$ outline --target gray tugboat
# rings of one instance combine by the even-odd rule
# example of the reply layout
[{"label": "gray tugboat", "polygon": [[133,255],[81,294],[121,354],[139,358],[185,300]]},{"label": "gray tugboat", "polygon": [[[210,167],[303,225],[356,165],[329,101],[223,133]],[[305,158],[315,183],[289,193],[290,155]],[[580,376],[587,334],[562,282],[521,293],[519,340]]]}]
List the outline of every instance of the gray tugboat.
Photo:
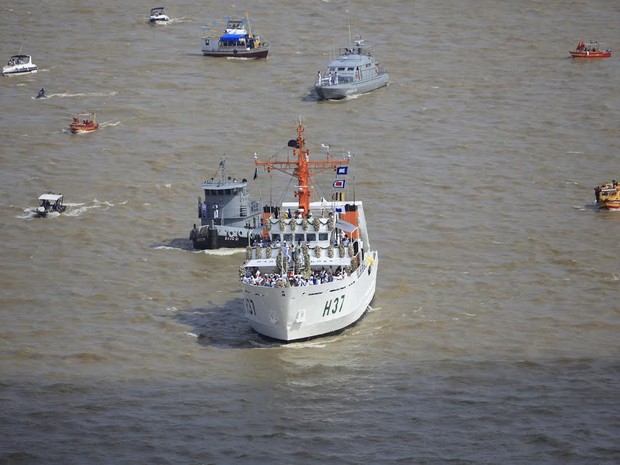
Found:
[{"label": "gray tugboat", "polygon": [[342,99],[346,97],[366,93],[388,85],[389,79],[387,68],[376,61],[362,39],[358,37],[352,46],[340,49],[339,56],[329,63],[325,74],[318,73],[314,89],[320,99]]},{"label": "gray tugboat", "polygon": [[189,235],[195,249],[209,249],[245,247],[251,244],[254,230],[261,226],[261,214],[258,201],[250,199],[248,179],[239,180],[226,174],[226,159],[222,159],[215,177],[205,181],[201,186],[204,193],[204,199],[198,197],[198,216],[200,220],[200,228],[195,224]]}]

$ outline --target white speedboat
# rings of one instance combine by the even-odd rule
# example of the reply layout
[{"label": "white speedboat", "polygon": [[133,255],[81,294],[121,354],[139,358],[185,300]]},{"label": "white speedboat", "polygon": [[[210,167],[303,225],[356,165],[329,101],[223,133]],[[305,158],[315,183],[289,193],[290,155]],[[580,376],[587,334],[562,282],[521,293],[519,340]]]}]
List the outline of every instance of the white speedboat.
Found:
[{"label": "white speedboat", "polygon": [[[260,334],[281,341],[301,340],[338,332],[354,324],[364,315],[375,294],[379,253],[371,248],[362,201],[354,199],[344,200],[350,157],[333,158],[327,155],[325,160],[310,161],[310,151],[305,147],[304,128],[300,121],[297,138],[287,144],[293,153],[280,160],[273,158],[268,161],[255,161],[256,165],[265,167],[268,172],[281,171],[293,177],[296,201],[266,206],[263,210],[263,227],[257,231],[261,238],[246,250],[246,259],[240,269],[245,313],[253,329]],[[332,172],[337,178],[330,180],[333,191],[332,200],[310,200],[316,193],[316,175],[322,172]]]},{"label": "white speedboat", "polygon": [[316,93],[320,99],[335,100],[369,92],[389,84],[389,76],[386,67],[378,62],[369,50],[362,39],[358,38],[352,46],[341,49],[338,57],[330,62],[325,73],[318,72],[314,88]]},{"label": "white speedboat", "polygon": [[151,24],[164,24],[170,21],[169,16],[165,12],[165,7],[157,7],[151,9],[150,14],[148,21]]},{"label": "white speedboat", "polygon": [[38,66],[33,63],[32,62],[31,56],[19,54],[20,55],[13,55],[9,60],[7,64],[3,68],[2,74],[6,76],[11,75],[34,73],[38,72]]}]

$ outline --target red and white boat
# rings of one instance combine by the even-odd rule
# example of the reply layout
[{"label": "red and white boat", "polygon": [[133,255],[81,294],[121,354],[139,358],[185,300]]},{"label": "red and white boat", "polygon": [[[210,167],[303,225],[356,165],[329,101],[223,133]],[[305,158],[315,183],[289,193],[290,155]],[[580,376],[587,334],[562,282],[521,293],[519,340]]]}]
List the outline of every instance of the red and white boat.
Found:
[{"label": "red and white boat", "polygon": [[620,211],[620,183],[615,180],[610,181],[594,188],[595,192],[596,202],[600,209],[612,210],[616,210]]},{"label": "red and white boat", "polygon": [[72,133],[79,133],[90,132],[94,131],[98,129],[99,125],[96,121],[96,115],[93,113],[81,113],[73,116],[73,120],[69,126]]},{"label": "red and white boat", "polygon": [[602,44],[597,41],[591,41],[587,44],[582,41],[581,40],[575,50],[569,52],[573,58],[604,58],[611,57],[612,53],[611,49],[607,49],[603,50],[600,47]]}]

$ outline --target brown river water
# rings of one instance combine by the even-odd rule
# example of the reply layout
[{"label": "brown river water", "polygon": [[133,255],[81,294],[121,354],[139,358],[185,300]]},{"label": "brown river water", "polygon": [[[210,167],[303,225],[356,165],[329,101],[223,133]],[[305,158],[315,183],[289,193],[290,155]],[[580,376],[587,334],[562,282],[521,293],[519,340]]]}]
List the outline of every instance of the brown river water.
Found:
[{"label": "brown river water", "polygon": [[[606,60],[572,60],[567,53],[581,40],[597,39],[620,53],[620,4],[606,1],[338,1],[167,2],[171,23],[157,28],[146,24],[150,2],[8,0],[1,5],[0,58],[23,51],[41,68],[37,74],[0,78],[0,214],[0,464],[375,464],[614,464],[620,462],[620,215],[595,209],[593,186],[620,176],[620,62],[617,54]],[[282,346],[254,335],[244,317],[238,275],[244,252],[194,252],[188,240],[202,181],[214,175],[224,154],[239,177],[252,177],[254,152],[264,159],[279,151],[294,135],[298,117],[305,119],[307,141],[354,153],[356,197],[364,201],[372,243],[381,258],[375,302],[363,320],[340,335]],[[391,74],[389,87],[341,102],[318,102],[310,92],[317,70],[325,68],[332,49],[348,44],[348,22],[353,35],[361,33]],[[202,26],[248,10],[254,30],[272,45],[267,61],[207,59],[199,51]],[[41,220],[31,217],[39,195],[51,189],[65,194],[66,214]],[[65,132],[72,113],[96,110],[101,129],[92,134],[72,135]],[[267,201],[272,188],[262,173],[252,191]],[[49,98],[33,99],[43,86]]]}]

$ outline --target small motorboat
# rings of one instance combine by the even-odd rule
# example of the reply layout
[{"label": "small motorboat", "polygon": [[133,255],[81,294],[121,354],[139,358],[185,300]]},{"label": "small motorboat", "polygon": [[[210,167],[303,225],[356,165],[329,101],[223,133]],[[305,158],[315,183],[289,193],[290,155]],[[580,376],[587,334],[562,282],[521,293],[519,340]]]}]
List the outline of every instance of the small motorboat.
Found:
[{"label": "small motorboat", "polygon": [[616,210],[620,211],[620,183],[615,180],[610,181],[594,188],[596,201],[597,204],[600,209],[612,210]]},{"label": "small motorboat", "polygon": [[99,125],[96,121],[96,117],[95,113],[79,113],[81,114],[74,115],[73,119],[69,126],[72,133],[79,133],[90,132],[94,131],[98,129]]},{"label": "small motorboat", "polygon": [[170,21],[169,16],[165,12],[165,7],[157,7],[151,9],[149,18],[148,19],[148,23],[153,24],[164,24]]},{"label": "small motorboat", "polygon": [[600,47],[602,44],[597,41],[591,41],[587,44],[582,41],[581,40],[575,50],[569,52],[573,58],[604,58],[611,57],[612,53],[611,49],[607,49],[603,50]]},{"label": "small motorboat", "polygon": [[5,76],[21,74],[34,73],[38,72],[38,66],[33,63],[32,62],[31,56],[27,55],[17,54],[19,55],[13,55],[9,60],[6,66],[3,67],[2,74]]},{"label": "small motorboat", "polygon": [[39,205],[35,211],[35,215],[38,217],[45,217],[51,212],[63,213],[66,209],[66,206],[63,205],[63,195],[55,193],[51,191],[45,194],[44,194],[39,197]]}]

